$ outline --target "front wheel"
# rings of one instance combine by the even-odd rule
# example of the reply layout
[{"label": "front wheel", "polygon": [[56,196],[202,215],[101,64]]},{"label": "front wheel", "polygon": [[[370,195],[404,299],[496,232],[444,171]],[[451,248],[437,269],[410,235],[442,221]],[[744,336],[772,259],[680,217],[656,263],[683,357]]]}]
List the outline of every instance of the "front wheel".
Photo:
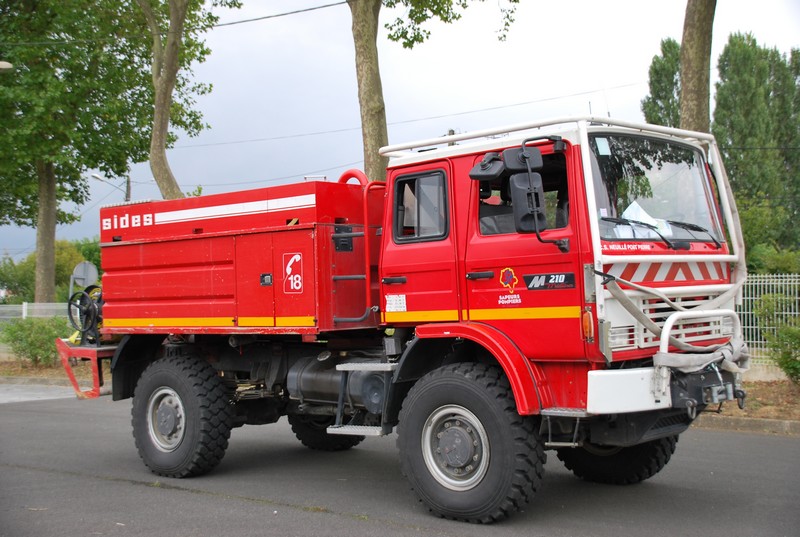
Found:
[{"label": "front wheel", "polygon": [[479,364],[465,363],[446,366],[433,371],[418,381],[410,391],[403,404],[399,419],[397,444],[400,453],[401,469],[419,498],[435,514],[448,518],[471,522],[492,522],[503,518],[525,506],[533,497],[542,480],[545,455],[533,418],[521,416],[517,413],[509,382],[499,368]]},{"label": "front wheel", "polygon": [[587,481],[619,485],[635,484],[654,476],[666,466],[675,450],[679,435],[675,435],[628,447],[606,447],[589,444],[581,448],[558,449],[557,456],[574,475]]},{"label": "front wheel", "polygon": [[186,477],[198,475],[208,472],[220,462],[228,445],[233,418],[233,411],[226,389],[213,367],[206,362],[190,357],[174,357],[156,361],[149,365],[142,374],[135,388],[132,409],[133,434],[138,451],[143,461],[154,473],[168,477]]}]

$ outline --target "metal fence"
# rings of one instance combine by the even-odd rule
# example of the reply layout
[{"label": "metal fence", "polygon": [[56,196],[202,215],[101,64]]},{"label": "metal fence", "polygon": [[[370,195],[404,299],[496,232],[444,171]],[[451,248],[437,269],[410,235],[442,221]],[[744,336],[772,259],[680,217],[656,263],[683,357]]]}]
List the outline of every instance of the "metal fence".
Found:
[{"label": "metal fence", "polygon": [[[785,296],[789,300],[781,301],[782,309],[776,312],[776,317],[786,321],[800,316],[800,274],[755,274],[749,276],[743,288],[743,301],[736,309],[741,319],[744,338],[753,356],[753,362],[757,364],[771,364],[772,362],[768,355],[765,334],[770,333],[775,334],[778,323],[766,323],[763,319],[761,324],[754,313],[762,295],[775,294]],[[67,303],[25,303],[17,305],[0,305],[0,323],[13,318],[67,316]]]},{"label": "metal fence", "polygon": [[[778,326],[782,323],[798,317],[800,313],[800,274],[756,274],[749,276],[743,288],[743,297],[742,304],[736,308],[742,322],[743,334],[753,357],[753,363],[769,364],[773,362],[768,358],[766,334],[775,334]],[[760,322],[755,312],[762,297],[767,294],[774,295],[780,295],[788,299],[780,301],[781,308],[775,312],[775,318],[771,321],[763,318]]]},{"label": "metal fence", "polygon": [[0,322],[12,319],[34,317],[67,317],[67,303],[22,303],[24,304],[6,305],[0,305]]}]

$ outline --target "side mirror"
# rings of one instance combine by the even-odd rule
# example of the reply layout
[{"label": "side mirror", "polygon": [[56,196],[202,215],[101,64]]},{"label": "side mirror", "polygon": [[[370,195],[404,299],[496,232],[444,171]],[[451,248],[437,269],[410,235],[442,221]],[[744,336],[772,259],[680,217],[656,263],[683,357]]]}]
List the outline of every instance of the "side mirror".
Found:
[{"label": "side mirror", "polygon": [[547,228],[546,210],[544,199],[542,179],[540,173],[518,173],[511,176],[509,185],[513,210],[516,231],[520,233],[537,233]]},{"label": "side mirror", "polygon": [[490,152],[485,154],[481,162],[476,164],[469,173],[470,179],[480,181],[497,180],[505,173],[506,169],[503,162],[500,158],[499,154],[495,152]]},{"label": "side mirror", "polygon": [[507,149],[503,151],[503,159],[506,169],[513,173],[517,173],[524,172],[541,170],[543,167],[543,159],[540,149],[536,147],[524,146],[522,147]]}]

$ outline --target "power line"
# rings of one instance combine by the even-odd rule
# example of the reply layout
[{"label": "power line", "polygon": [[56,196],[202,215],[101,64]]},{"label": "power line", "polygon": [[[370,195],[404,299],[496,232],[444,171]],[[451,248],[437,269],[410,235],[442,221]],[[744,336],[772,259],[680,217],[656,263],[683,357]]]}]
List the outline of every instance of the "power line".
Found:
[{"label": "power line", "polygon": [[345,1],[338,2],[324,5],[301,9],[293,11],[248,19],[217,24],[213,25],[212,28],[224,27],[247,23],[282,17],[297,14],[323,9],[342,5],[348,3]]},{"label": "power line", "polygon": [[[440,119],[444,119],[472,114],[499,110],[580,96],[593,94],[602,91],[621,89],[640,85],[637,83],[630,83],[607,88],[588,90],[565,95],[547,97],[539,99],[464,111],[392,122],[388,123],[388,126],[393,126]],[[213,142],[201,144],[190,144],[177,146],[172,149],[195,148],[272,141],[277,141],[312,136],[348,132],[360,130],[362,127],[349,127],[345,128],[270,137],[257,138],[220,142]]]}]

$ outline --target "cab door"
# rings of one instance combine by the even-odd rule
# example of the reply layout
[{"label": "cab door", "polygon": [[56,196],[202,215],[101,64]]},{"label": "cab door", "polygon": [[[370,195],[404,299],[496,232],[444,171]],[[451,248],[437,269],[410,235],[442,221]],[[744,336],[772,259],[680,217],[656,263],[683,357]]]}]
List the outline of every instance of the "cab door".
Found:
[{"label": "cab door", "polygon": [[540,171],[543,181],[547,214],[547,229],[540,233],[544,240],[568,240],[569,251],[563,253],[556,244],[539,241],[535,234],[521,234],[516,232],[513,222],[511,195],[507,192],[508,178],[499,180],[493,185],[473,180],[473,205],[478,207],[468,225],[465,265],[467,297],[467,320],[495,326],[514,341],[527,356],[538,359],[574,359],[584,356],[581,324],[582,278],[574,210],[568,200],[575,197],[575,186],[568,176],[565,153],[544,155],[544,168]]},{"label": "cab door", "polygon": [[451,223],[452,199],[449,161],[429,163],[423,168],[411,169],[390,178],[390,209],[385,218],[381,270],[381,301],[384,322],[396,324],[453,321],[459,320],[459,301],[456,272],[455,238]]}]

